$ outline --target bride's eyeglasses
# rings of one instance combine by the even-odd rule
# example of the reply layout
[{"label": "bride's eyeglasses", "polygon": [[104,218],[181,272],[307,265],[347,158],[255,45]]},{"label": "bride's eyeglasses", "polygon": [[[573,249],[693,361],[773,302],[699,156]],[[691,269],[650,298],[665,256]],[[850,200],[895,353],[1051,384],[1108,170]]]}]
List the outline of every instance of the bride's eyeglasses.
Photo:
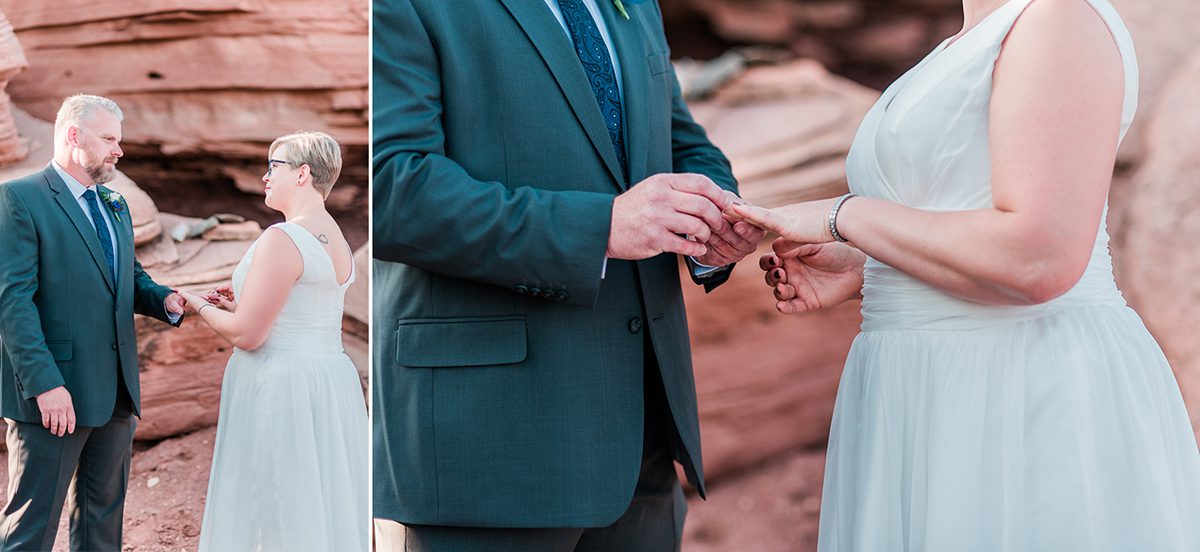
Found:
[{"label": "bride's eyeglasses", "polygon": [[279,165],[297,166],[296,164],[285,160],[269,159],[268,162],[268,167],[266,171],[266,176],[271,176],[274,169]]}]

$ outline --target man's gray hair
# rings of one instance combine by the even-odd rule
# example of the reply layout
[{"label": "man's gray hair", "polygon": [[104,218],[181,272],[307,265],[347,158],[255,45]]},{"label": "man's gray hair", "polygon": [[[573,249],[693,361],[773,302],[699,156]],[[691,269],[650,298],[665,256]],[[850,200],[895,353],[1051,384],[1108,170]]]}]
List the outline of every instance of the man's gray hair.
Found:
[{"label": "man's gray hair", "polygon": [[100,96],[84,94],[76,94],[65,99],[57,114],[55,124],[55,135],[56,141],[61,140],[63,135],[70,126],[76,126],[99,108],[104,109],[115,115],[119,122],[123,119],[123,113],[120,108],[113,100]]}]

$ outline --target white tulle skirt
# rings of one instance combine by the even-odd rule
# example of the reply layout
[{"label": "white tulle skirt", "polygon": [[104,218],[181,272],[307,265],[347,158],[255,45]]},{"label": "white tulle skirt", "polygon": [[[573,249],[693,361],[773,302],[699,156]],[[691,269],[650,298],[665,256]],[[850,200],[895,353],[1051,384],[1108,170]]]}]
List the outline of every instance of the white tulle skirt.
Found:
[{"label": "white tulle skirt", "polygon": [[1037,318],[966,330],[904,330],[864,331],[855,339],[841,380],[829,442],[818,547],[822,552],[943,551],[1200,551],[1200,455],[1176,380],[1162,353],[1136,314],[1129,307],[1105,305],[1072,308]]},{"label": "white tulle skirt", "polygon": [[200,551],[366,551],[369,547],[368,484],[368,426],[365,405],[358,374],[349,358],[341,352],[262,351],[248,352],[237,350],[228,363],[222,385],[217,435],[199,545]]}]

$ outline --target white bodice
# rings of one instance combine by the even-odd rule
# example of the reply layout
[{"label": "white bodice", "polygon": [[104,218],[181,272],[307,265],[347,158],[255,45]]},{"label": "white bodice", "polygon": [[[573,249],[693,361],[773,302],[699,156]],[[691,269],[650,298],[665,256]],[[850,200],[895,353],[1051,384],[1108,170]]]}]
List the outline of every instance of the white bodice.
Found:
[{"label": "white bodice", "polygon": [[[847,175],[851,191],[860,195],[876,197],[924,210],[945,211],[991,208],[991,161],[989,145],[989,115],[993,70],[1003,42],[1016,21],[1032,0],[1010,0],[952,43],[949,38],[884,91],[859,128],[847,160]],[[1073,305],[1125,304],[1113,278],[1106,227],[1102,219],[1090,262],[1080,282],[1067,293],[1047,303],[1033,306],[991,306],[955,298],[872,258],[866,262],[863,305],[863,331],[882,329],[971,329],[1010,320],[1029,319]],[[1125,95],[1120,136],[1123,140],[1136,111],[1138,91],[1138,70],[1131,37],[1114,8],[1105,0],[1088,0],[1110,29],[1123,59],[1125,72]]]},{"label": "white bodice", "polygon": [[[281,222],[271,226],[287,233],[295,244],[303,259],[303,274],[294,284],[282,310],[276,319],[265,343],[257,351],[280,351],[326,353],[342,351],[342,322],[346,289],[357,278],[354,269],[345,283],[339,284],[333,261],[321,242],[306,229],[294,223]],[[235,296],[240,299],[243,286],[252,264],[252,258],[259,241],[254,241],[235,269],[232,279]]]}]

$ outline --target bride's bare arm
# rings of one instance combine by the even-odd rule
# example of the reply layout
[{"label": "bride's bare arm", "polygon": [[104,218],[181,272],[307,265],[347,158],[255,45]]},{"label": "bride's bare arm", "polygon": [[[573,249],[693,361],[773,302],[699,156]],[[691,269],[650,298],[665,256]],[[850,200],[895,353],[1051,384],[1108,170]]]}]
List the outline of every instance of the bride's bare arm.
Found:
[{"label": "bride's bare arm", "polygon": [[296,246],[283,230],[276,228],[268,228],[258,242],[238,302],[236,312],[228,312],[215,307],[203,308],[207,302],[200,296],[191,293],[186,296],[192,308],[202,308],[199,314],[212,329],[239,349],[255,350],[265,342],[271,328],[286,302],[293,285],[303,275],[303,260]]},{"label": "bride's bare arm", "polygon": [[[956,212],[926,212],[876,198],[857,197],[846,202],[838,216],[838,233],[872,257],[958,297],[991,304],[1036,304],[1064,294],[1079,280],[1089,261],[1109,187],[1119,132],[1124,90],[1122,59],[1105,24],[1085,2],[1034,2],[1012,30],[995,69],[990,115],[993,209]],[[768,227],[795,241],[832,241],[826,222],[833,199],[770,210]],[[739,209],[739,214],[752,214],[754,210]]]}]

